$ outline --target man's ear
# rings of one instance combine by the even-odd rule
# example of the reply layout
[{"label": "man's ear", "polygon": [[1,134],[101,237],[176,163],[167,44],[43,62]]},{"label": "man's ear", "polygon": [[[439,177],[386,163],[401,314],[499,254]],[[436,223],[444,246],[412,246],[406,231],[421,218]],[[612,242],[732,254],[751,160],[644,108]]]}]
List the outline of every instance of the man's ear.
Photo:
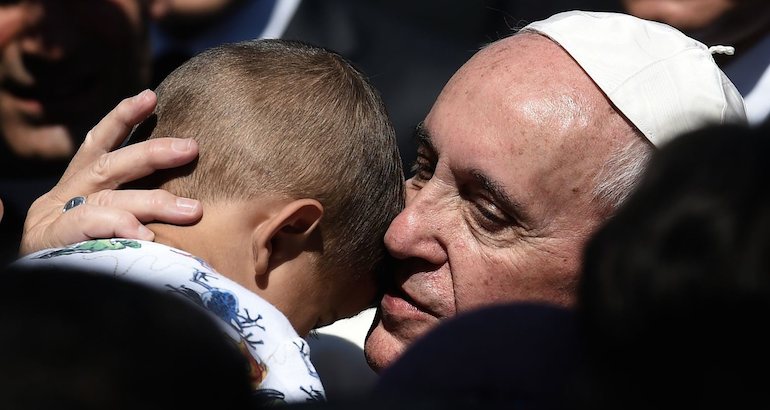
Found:
[{"label": "man's ear", "polygon": [[[278,211],[256,229],[253,242],[255,262],[255,276],[266,275],[275,267],[286,261],[293,259],[303,252],[311,250],[320,250],[317,228],[323,215],[323,206],[316,199],[298,199],[290,202],[280,207]],[[263,282],[257,279],[258,283]]]}]

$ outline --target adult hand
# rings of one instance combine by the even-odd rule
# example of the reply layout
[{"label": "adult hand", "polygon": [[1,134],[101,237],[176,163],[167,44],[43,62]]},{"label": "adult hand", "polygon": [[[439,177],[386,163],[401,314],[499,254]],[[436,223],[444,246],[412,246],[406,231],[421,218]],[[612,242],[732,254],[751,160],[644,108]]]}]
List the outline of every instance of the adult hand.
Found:
[{"label": "adult hand", "polygon": [[[191,162],[198,154],[197,144],[192,139],[165,138],[153,139],[114,150],[124,141],[134,127],[151,114],[157,101],[154,92],[147,90],[135,96],[124,100],[96,125],[88,134],[57,185],[34,202],[28,211],[19,253],[23,255],[45,248],[59,246],[93,238],[125,237],[134,239],[153,240],[155,235],[142,224],[156,220],[174,224],[183,224],[197,221],[202,215],[202,207],[198,201],[177,197],[163,190],[118,190],[120,185],[146,176],[157,170],[176,167]],[[63,213],[63,205],[74,196],[86,196],[86,203]]]}]

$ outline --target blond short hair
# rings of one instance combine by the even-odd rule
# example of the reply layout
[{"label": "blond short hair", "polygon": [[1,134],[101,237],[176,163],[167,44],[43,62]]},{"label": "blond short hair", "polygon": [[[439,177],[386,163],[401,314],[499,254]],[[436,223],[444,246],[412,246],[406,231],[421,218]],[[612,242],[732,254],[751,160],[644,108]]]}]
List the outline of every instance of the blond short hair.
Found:
[{"label": "blond short hair", "polygon": [[197,162],[159,185],[177,195],[197,198],[205,203],[222,200],[247,200],[262,194],[283,194],[290,198],[315,198],[325,207],[320,227],[323,237],[323,249],[319,262],[320,270],[365,273],[381,270],[386,254],[383,238],[391,220],[402,210],[404,201],[403,172],[394,131],[378,93],[362,74],[337,53],[300,42],[280,40],[254,40],[217,47],[197,55],[170,74],[157,89],[158,103],[155,113],[157,121],[151,137],[180,136],[195,138],[200,152]]}]

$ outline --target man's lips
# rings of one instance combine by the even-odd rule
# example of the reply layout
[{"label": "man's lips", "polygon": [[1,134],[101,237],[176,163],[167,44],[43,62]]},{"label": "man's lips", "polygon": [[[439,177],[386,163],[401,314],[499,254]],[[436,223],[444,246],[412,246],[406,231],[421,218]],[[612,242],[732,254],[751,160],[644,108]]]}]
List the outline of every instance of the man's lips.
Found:
[{"label": "man's lips", "polygon": [[435,314],[402,291],[397,290],[386,292],[381,301],[383,319],[387,320],[391,318],[406,319],[424,319],[429,316],[435,317]]}]

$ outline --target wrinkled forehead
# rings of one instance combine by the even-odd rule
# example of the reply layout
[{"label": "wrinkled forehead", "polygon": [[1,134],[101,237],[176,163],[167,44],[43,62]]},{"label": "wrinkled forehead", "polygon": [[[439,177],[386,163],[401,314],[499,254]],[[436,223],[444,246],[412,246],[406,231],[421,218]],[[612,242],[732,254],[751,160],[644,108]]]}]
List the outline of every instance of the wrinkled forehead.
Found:
[{"label": "wrinkled forehead", "polygon": [[[490,139],[490,143],[499,146],[502,155],[507,145],[518,145],[522,143],[539,155],[559,149],[573,151],[583,145],[591,145],[597,142],[601,130],[608,124],[608,119],[619,116],[617,112],[592,80],[562,48],[547,38],[534,33],[522,33],[494,43],[481,50],[453,76],[439,97],[433,111],[451,116],[463,115],[471,120],[453,125],[449,128],[459,128],[466,137]],[[454,135],[458,133],[447,132],[441,134]]]},{"label": "wrinkled forehead", "polygon": [[625,121],[615,110],[600,90],[574,60],[555,43],[537,34],[520,34],[492,44],[477,53],[450,81],[442,92],[424,124],[439,154],[457,175],[469,170],[481,170],[500,182],[511,195],[539,201],[556,191],[567,189],[582,192],[586,191],[609,154],[621,143],[622,135],[615,136],[611,131],[613,127],[625,125]]},{"label": "wrinkled forehead", "polygon": [[582,105],[597,104],[608,101],[603,93],[589,76],[566,50],[549,38],[536,32],[525,31],[497,41],[486,46],[474,55],[458,72],[458,77],[472,77],[494,82],[496,87],[502,87],[507,94],[516,94],[517,90],[525,90],[524,94],[533,93],[545,98],[551,95],[569,95],[576,99],[580,99]]}]

